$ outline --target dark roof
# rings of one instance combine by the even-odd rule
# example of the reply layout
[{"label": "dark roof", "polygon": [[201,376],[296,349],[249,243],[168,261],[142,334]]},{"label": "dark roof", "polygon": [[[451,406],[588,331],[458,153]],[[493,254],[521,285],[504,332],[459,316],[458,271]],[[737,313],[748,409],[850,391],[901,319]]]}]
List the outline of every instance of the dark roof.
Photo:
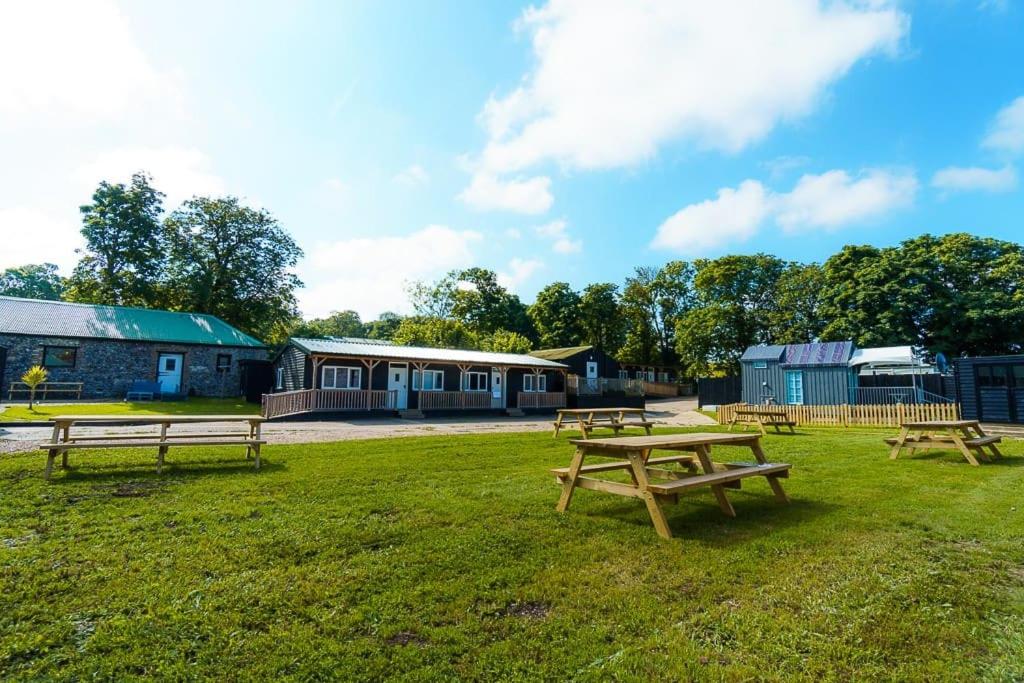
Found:
[{"label": "dark roof", "polygon": [[786,349],[784,345],[762,345],[748,347],[740,359],[742,361],[761,361],[765,360],[774,361],[780,361]]},{"label": "dark roof", "polygon": [[836,342],[813,343],[803,344],[790,344],[785,347],[785,356],[782,363],[783,366],[847,366],[854,349],[853,343],[849,341]]},{"label": "dark roof", "polygon": [[307,354],[330,355],[356,357],[375,357],[394,360],[410,360],[488,365],[549,368],[554,369],[563,369],[567,367],[560,363],[523,354],[514,354],[468,350],[405,346],[370,340],[351,338],[320,339],[300,338],[290,338],[289,343]]},{"label": "dark roof", "polygon": [[159,310],[49,301],[0,296],[0,333],[52,337],[86,338],[242,347],[265,347],[260,341],[238,330],[212,315],[163,311]]},{"label": "dark roof", "polygon": [[582,345],[580,346],[546,349],[531,351],[529,355],[539,358],[550,360],[563,360],[571,357],[583,352],[593,349],[593,345]]}]

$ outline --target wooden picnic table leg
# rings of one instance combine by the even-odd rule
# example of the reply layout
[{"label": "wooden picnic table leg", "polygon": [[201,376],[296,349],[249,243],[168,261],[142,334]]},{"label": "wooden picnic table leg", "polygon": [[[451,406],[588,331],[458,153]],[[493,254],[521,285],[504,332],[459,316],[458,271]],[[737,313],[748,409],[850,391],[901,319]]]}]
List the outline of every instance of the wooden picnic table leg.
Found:
[{"label": "wooden picnic table leg", "polygon": [[564,512],[568,509],[573,493],[586,454],[584,446],[578,446],[575,452],[569,467],[566,478],[562,482],[563,489],[559,500],[556,506],[556,510],[560,512]]},{"label": "wooden picnic table leg", "polygon": [[[165,455],[167,451],[167,447],[161,443],[158,449],[157,462],[157,473],[160,474],[164,463]],[[165,442],[169,425],[170,424],[165,422],[161,423],[160,438],[161,442]]]},{"label": "wooden picnic table leg", "polygon": [[757,416],[756,420],[761,434],[761,436],[767,436],[767,432],[763,418],[761,416]]},{"label": "wooden picnic table leg", "polygon": [[561,428],[563,417],[563,413],[559,412],[558,411],[556,421],[554,425],[554,431],[553,438],[557,438]]},{"label": "wooden picnic table leg", "polygon": [[902,427],[899,435],[896,440],[896,442],[890,452],[890,459],[897,459],[903,448],[910,431],[908,427]]},{"label": "wooden picnic table leg", "polygon": [[[953,431],[949,432],[953,442],[969,463],[973,466],[979,466],[978,462],[971,450],[964,442],[960,435]],[[985,460],[989,460],[988,459],[983,452],[978,454]]]},{"label": "wooden picnic table leg", "polygon": [[[61,465],[62,469],[69,469],[69,463],[68,461],[69,451],[65,449],[62,453],[62,461]],[[70,424],[66,424],[62,431],[62,441],[65,443],[69,442],[70,440],[69,436]]]},{"label": "wooden picnic table leg", "polygon": [[[766,478],[776,498],[781,502],[789,503],[790,501],[781,484],[780,477],[768,475]],[[768,462],[760,443],[757,441],[751,445],[752,452],[757,462],[762,465]]]},{"label": "wooden picnic table leg", "polygon": [[[626,456],[631,465],[633,478],[636,482],[658,535],[665,539],[672,539],[672,533],[658,498],[648,490],[649,479],[646,470],[646,459],[644,451],[629,451]],[[645,454],[649,455],[650,451],[648,449]]]},{"label": "wooden picnic table leg", "polygon": [[[995,458],[1002,458],[1003,456],[1001,452],[998,448],[995,443],[987,444],[987,447]],[[971,426],[972,427],[977,436],[981,438],[986,438],[987,434],[982,429],[979,423]],[[971,428],[964,428],[965,435],[969,438],[973,438],[971,432]],[[983,452],[986,447],[985,445],[979,449]]]},{"label": "wooden picnic table leg", "polygon": [[255,442],[257,441],[253,446],[255,458],[255,469],[259,470],[261,466],[261,444],[257,443],[261,440],[261,428],[262,424],[259,420],[254,423]]},{"label": "wooden picnic table leg", "polygon": [[589,433],[586,427],[587,423],[584,419],[582,414],[577,414],[577,419],[583,440],[589,440]]},{"label": "wooden picnic table leg", "polygon": [[[47,457],[47,461],[45,469],[45,479],[49,480],[51,477],[54,463],[58,450],[54,448],[48,449]],[[61,433],[61,428],[60,423],[55,423],[51,437],[51,442],[49,443],[56,445],[59,441]]]},{"label": "wooden picnic table leg", "polygon": [[[726,495],[723,485],[712,485],[711,489],[723,513],[730,517],[735,517],[736,513]],[[702,445],[696,445],[696,452],[705,474],[711,474],[715,472],[714,465],[710,457],[710,453],[706,446]]]}]

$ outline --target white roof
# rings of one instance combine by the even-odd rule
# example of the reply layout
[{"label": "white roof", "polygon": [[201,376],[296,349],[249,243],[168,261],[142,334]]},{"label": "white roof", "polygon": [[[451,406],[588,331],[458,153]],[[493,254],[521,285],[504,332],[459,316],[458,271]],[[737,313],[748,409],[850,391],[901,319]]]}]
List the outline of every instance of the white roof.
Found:
[{"label": "white roof", "polygon": [[316,339],[300,338],[291,338],[291,342],[301,349],[311,354],[362,357],[372,357],[396,360],[428,361],[480,365],[512,366],[557,369],[566,369],[566,365],[528,355],[453,349],[444,349],[395,345],[374,340],[357,340],[353,338]]},{"label": "white roof", "polygon": [[913,346],[894,346],[890,347],[882,347],[858,349],[854,352],[849,362],[850,366],[872,365],[885,366],[923,366],[927,365],[914,351]]}]

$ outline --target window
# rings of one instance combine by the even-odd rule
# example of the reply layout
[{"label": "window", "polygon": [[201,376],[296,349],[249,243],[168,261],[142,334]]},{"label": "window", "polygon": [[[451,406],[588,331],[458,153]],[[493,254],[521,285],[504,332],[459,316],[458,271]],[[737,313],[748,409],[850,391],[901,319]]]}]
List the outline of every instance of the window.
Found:
[{"label": "window", "polygon": [[330,366],[322,368],[322,375],[321,388],[328,389],[357,390],[361,388],[361,368],[353,367],[340,367]]},{"label": "window", "polygon": [[658,376],[658,381],[665,383],[669,383],[669,376],[667,372],[661,372]]},{"label": "window", "polygon": [[487,380],[487,373],[483,372],[466,372],[463,376],[463,391],[488,391]]},{"label": "window", "polygon": [[76,363],[77,347],[70,347],[43,346],[43,366],[50,368],[73,368]]},{"label": "window", "polygon": [[753,364],[753,368],[756,369],[767,369],[767,361],[761,360],[763,361],[754,361]]},{"label": "window", "polygon": [[652,382],[656,381],[655,380],[655,371],[650,369],[647,373],[647,381]]},{"label": "window", "polygon": [[786,393],[786,403],[793,405],[803,405],[804,399],[802,381],[802,372],[798,371],[788,371],[785,373]]},{"label": "window", "polygon": [[618,373],[618,378],[621,380],[628,380],[629,376],[628,370],[619,370]]},{"label": "window", "polygon": [[283,389],[284,383],[284,368],[280,367],[276,369],[275,388],[277,390]]},{"label": "window", "polygon": [[413,384],[412,389],[415,391],[443,391],[444,387],[444,373],[440,370],[427,370],[423,371],[413,370]]},{"label": "window", "polygon": [[542,374],[528,374],[523,376],[523,392],[546,392],[546,376]]},{"label": "window", "polygon": [[637,370],[635,373],[635,378],[639,380],[643,380],[645,378],[645,374],[643,370]]},{"label": "window", "polygon": [[227,372],[230,370],[232,358],[230,354],[217,354],[216,363],[216,372]]}]

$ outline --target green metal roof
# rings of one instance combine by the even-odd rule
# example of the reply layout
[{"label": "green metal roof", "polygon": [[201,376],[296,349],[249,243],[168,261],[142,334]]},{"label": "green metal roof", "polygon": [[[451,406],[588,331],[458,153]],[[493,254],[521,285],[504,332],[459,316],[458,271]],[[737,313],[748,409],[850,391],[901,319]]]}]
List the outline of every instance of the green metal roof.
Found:
[{"label": "green metal roof", "polygon": [[206,314],[184,313],[147,309],[48,301],[0,296],[0,334],[12,334],[54,337],[87,338],[243,347],[264,347],[263,343],[231,326],[214,316]]},{"label": "green metal roof", "polygon": [[550,360],[562,360],[573,356],[579,353],[592,349],[593,345],[583,345],[579,346],[548,349],[543,349],[529,352],[529,355],[539,358]]}]

